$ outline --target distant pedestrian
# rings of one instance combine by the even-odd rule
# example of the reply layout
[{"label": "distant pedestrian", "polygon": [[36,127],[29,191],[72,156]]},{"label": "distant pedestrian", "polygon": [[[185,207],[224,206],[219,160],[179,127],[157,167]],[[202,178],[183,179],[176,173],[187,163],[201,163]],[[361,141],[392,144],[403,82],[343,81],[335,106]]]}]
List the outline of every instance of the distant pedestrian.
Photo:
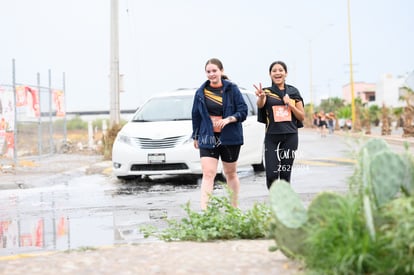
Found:
[{"label": "distant pedestrian", "polygon": [[238,207],[238,196],[240,185],[239,179],[237,173],[237,162],[240,150],[243,143],[243,135],[242,122],[246,119],[248,108],[237,85],[229,81],[225,75],[222,63],[219,59],[213,58],[206,62],[205,69],[207,79],[196,92],[192,109],[192,121],[193,131],[192,136],[195,148],[199,149],[202,169],[201,196],[201,209],[204,210],[208,207],[208,201],[213,191],[214,185],[214,180],[216,176],[219,158],[221,158],[223,168],[223,172],[228,186],[231,191],[231,202],[234,207]]},{"label": "distant pedestrian", "polygon": [[318,115],[319,119],[319,126],[321,137],[326,137],[326,131],[328,127],[327,121],[327,117],[324,111],[322,110],[321,110]]},{"label": "distant pedestrian", "polygon": [[313,117],[313,128],[314,126],[317,130],[319,125],[319,120],[318,113],[316,112],[314,112]]},{"label": "distant pedestrian", "polygon": [[334,133],[335,123],[335,116],[333,112],[329,112],[327,115],[327,120],[328,130],[329,134],[333,134]]},{"label": "distant pedestrian", "polygon": [[253,85],[256,89],[258,112],[258,120],[266,124],[265,133],[265,158],[266,182],[269,189],[274,181],[278,179],[284,180],[290,183],[291,174],[295,157],[295,152],[298,147],[298,128],[303,127],[302,121],[304,120],[305,116],[303,100],[298,89],[285,83],[287,75],[287,67],[285,63],[281,61],[275,61],[270,65],[269,72],[271,82],[271,86],[263,89],[261,83],[257,86]]}]

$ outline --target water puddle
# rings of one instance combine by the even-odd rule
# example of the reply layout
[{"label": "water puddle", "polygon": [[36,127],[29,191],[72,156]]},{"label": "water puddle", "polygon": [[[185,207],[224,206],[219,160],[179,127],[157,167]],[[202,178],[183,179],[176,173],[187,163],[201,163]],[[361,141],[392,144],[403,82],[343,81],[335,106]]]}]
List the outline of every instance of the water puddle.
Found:
[{"label": "water puddle", "polygon": [[88,247],[104,246],[115,244],[144,242],[148,241],[139,230],[141,226],[153,225],[159,228],[166,225],[165,218],[182,215],[180,205],[194,195],[187,195],[190,191],[198,194],[197,184],[161,183],[154,182],[124,183],[117,181],[112,182],[106,177],[98,175],[92,175],[75,178],[59,185],[27,189],[3,190],[0,194],[0,199],[2,203],[0,207],[0,256],[44,251],[82,249]]}]

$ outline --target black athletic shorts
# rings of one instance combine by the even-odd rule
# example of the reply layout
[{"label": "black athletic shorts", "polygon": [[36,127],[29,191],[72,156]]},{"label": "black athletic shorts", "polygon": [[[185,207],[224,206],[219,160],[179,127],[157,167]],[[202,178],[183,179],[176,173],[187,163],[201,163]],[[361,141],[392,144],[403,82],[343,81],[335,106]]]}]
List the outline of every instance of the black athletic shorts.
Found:
[{"label": "black athletic shorts", "polygon": [[212,149],[208,149],[200,148],[200,157],[210,157],[218,159],[219,159],[220,156],[222,161],[230,163],[235,162],[238,160],[241,145],[220,145],[217,147]]}]

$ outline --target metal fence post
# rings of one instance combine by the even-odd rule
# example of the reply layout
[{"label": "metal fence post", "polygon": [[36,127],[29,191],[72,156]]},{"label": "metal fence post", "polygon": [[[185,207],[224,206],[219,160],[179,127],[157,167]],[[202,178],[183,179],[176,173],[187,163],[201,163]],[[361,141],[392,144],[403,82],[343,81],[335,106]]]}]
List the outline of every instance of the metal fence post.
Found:
[{"label": "metal fence post", "polygon": [[64,142],[66,145],[67,141],[67,112],[66,107],[67,97],[65,83],[66,81],[65,76],[65,72],[63,72],[62,76],[63,80],[62,87],[64,98],[64,108],[65,112],[64,117],[64,130],[63,128],[64,134]]},{"label": "metal fence post", "polygon": [[40,73],[37,73],[37,85],[39,101],[39,108],[38,127],[38,150],[39,158],[42,154],[42,125],[41,116],[42,112],[41,103],[41,94],[40,77]]},{"label": "metal fence post", "polygon": [[53,128],[52,109],[52,97],[51,78],[51,71],[49,68],[48,72],[49,80],[48,90],[49,88],[49,121],[50,123],[49,128],[49,132],[50,138],[49,136],[50,142],[50,153],[52,154],[54,153],[54,149],[53,132]]},{"label": "metal fence post", "polygon": [[15,63],[15,59],[12,59],[12,79],[13,91],[14,105],[13,109],[14,113],[14,118],[13,137],[13,160],[16,165],[17,162],[17,141],[18,137],[17,132],[17,114],[16,105],[17,101],[16,90],[16,80]]}]

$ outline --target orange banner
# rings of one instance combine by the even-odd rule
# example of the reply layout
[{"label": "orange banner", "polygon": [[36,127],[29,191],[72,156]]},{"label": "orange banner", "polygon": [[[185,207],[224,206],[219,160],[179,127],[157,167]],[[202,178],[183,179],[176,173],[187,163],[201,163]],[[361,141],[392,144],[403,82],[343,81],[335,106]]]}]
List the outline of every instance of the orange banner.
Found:
[{"label": "orange banner", "polygon": [[28,117],[39,117],[40,115],[39,97],[39,93],[37,89],[27,86],[22,86],[16,86],[16,108],[26,108],[26,110],[22,112]]},{"label": "orange banner", "polygon": [[65,116],[64,97],[64,92],[61,90],[53,90],[53,100],[56,110],[56,116],[61,117]]}]

